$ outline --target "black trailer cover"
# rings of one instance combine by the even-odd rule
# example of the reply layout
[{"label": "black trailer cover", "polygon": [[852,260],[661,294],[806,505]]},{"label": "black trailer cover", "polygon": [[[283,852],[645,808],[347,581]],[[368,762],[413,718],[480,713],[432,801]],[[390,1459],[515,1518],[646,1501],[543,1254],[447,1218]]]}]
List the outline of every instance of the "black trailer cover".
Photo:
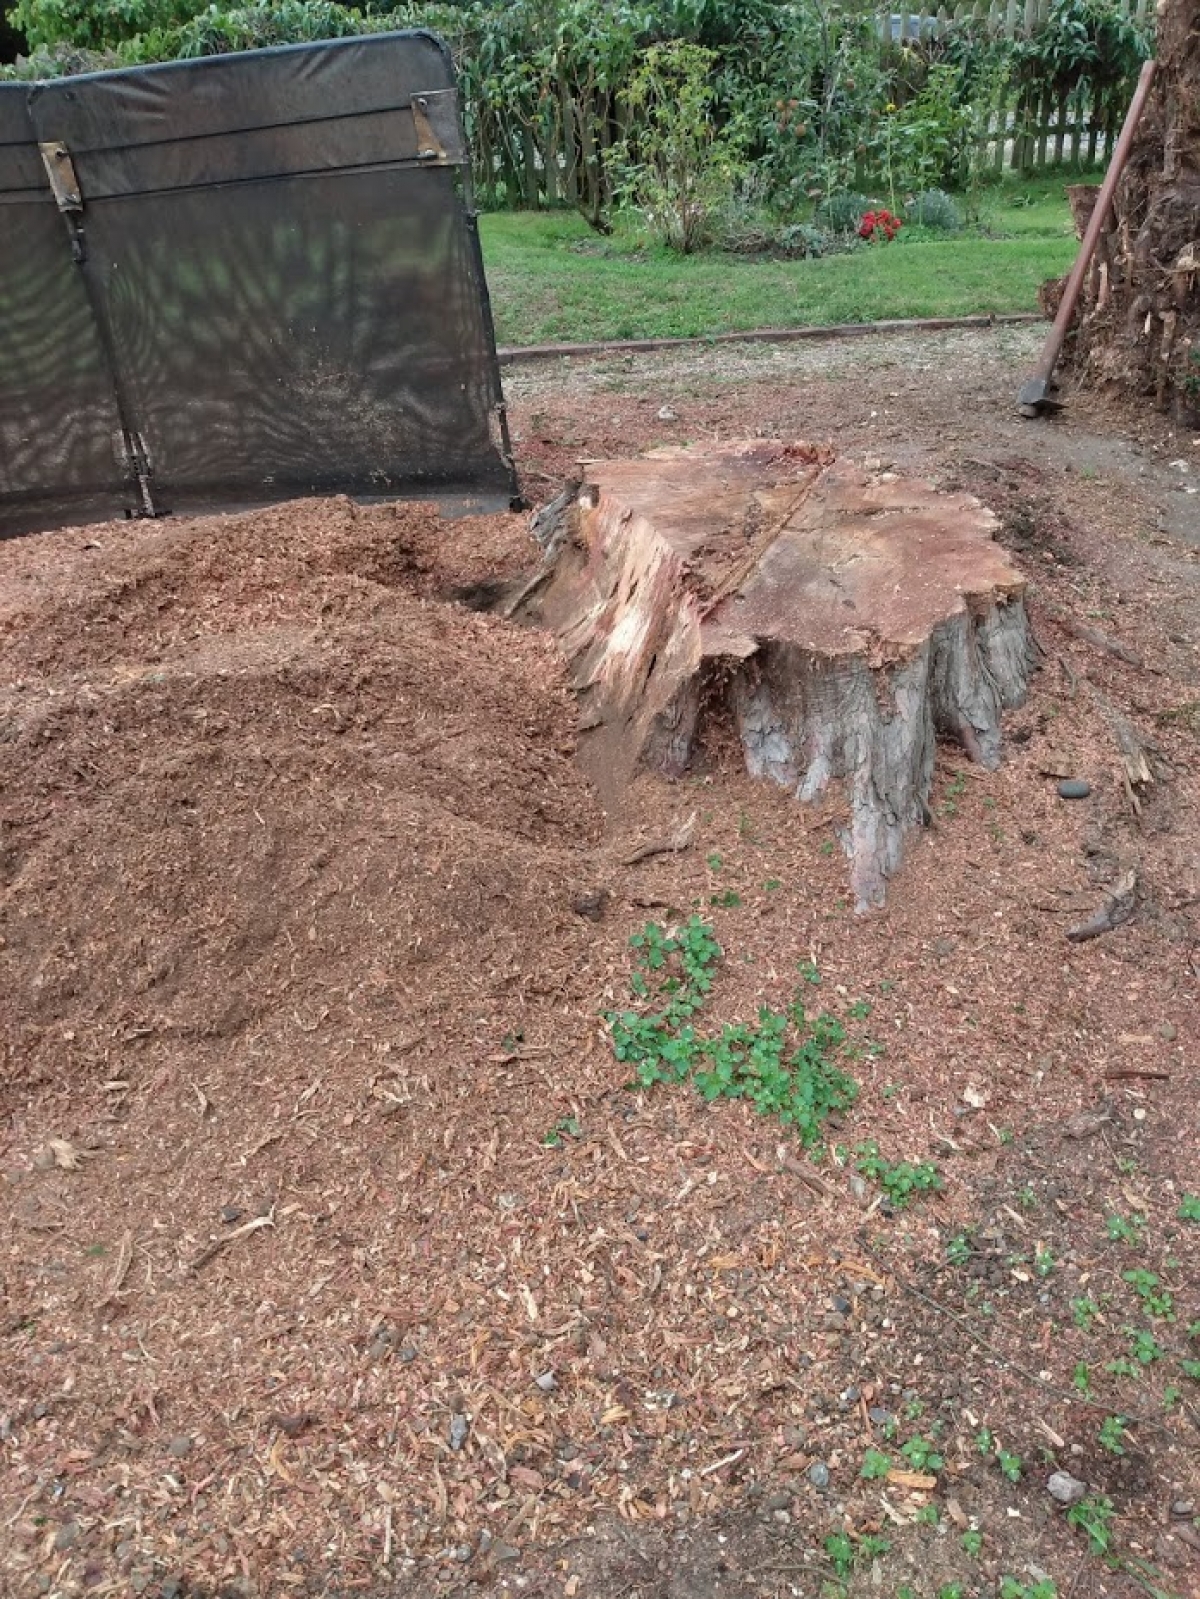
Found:
[{"label": "black trailer cover", "polygon": [[470,196],[468,161],[448,52],[432,34],[409,32],[288,47],[24,85],[0,85],[0,535],[120,515],[221,509],[314,494],[438,498],[491,508],[515,495],[490,314]]}]

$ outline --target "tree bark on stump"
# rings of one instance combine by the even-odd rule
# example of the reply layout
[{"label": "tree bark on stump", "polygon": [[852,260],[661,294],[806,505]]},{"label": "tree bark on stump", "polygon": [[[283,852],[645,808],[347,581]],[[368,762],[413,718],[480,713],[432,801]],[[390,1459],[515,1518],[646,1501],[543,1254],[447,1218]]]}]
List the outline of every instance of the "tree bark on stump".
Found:
[{"label": "tree bark on stump", "polygon": [[802,801],[815,801],[837,782],[844,783],[849,813],[841,832],[859,908],[881,904],[910,827],[927,821],[937,735],[954,740],[986,767],[1001,760],[1001,711],[1022,704],[1033,663],[1022,576],[995,542],[996,517],[973,497],[853,464],[809,445],[757,441],[656,452],[637,460],[590,463],[581,479],[535,527],[547,553],[542,571],[520,595],[517,612],[557,632],[581,702],[582,759],[611,804],[640,765],[677,777],[687,768],[714,716],[733,719],[750,773],[785,785]]},{"label": "tree bark on stump", "polygon": [[1200,0],[1160,0],[1157,28],[1158,69],[1102,243],[1102,266],[1085,289],[1074,334],[1068,344],[1067,360],[1082,383],[1114,386],[1133,396],[1150,398],[1185,427],[1200,426]]}]

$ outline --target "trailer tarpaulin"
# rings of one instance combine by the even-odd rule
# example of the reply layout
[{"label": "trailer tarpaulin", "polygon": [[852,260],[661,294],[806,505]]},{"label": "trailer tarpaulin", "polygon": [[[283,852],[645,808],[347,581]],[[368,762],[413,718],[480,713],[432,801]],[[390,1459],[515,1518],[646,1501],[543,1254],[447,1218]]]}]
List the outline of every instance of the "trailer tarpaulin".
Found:
[{"label": "trailer tarpaulin", "polygon": [[221,509],[314,494],[440,498],[490,508],[515,494],[491,320],[470,199],[468,161],[448,54],[433,35],[415,32],[325,42],[0,88],[0,534],[104,516]]}]

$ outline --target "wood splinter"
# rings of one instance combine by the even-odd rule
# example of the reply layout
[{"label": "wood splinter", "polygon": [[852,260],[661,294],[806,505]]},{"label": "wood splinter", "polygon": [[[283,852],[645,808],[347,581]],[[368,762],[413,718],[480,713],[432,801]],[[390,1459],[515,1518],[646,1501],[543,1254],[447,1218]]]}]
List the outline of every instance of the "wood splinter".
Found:
[{"label": "wood splinter", "polygon": [[1073,942],[1083,942],[1100,936],[1128,922],[1132,917],[1136,908],[1138,877],[1135,868],[1123,874],[1112,889],[1106,892],[1105,900],[1093,915],[1084,922],[1067,930],[1066,937]]}]

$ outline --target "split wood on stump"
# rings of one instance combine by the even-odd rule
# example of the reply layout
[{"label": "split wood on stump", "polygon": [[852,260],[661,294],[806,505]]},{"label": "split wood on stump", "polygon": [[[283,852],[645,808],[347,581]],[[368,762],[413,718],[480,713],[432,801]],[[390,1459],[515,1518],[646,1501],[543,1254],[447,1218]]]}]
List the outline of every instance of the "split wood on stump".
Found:
[{"label": "split wood on stump", "polygon": [[637,460],[595,462],[534,526],[546,552],[542,570],[518,597],[517,611],[558,633],[581,701],[584,761],[609,799],[614,798],[640,764],[680,776],[701,742],[707,717],[731,715],[751,774],[784,784],[802,801],[816,800],[836,780],[844,783],[850,811],[841,832],[859,908],[878,905],[901,858],[905,830],[927,820],[937,735],[950,737],[986,767],[1000,761],[1002,710],[1022,704],[1033,660],[1022,577],[994,541],[997,519],[975,498],[851,463],[810,445],[757,441],[656,452]]}]

